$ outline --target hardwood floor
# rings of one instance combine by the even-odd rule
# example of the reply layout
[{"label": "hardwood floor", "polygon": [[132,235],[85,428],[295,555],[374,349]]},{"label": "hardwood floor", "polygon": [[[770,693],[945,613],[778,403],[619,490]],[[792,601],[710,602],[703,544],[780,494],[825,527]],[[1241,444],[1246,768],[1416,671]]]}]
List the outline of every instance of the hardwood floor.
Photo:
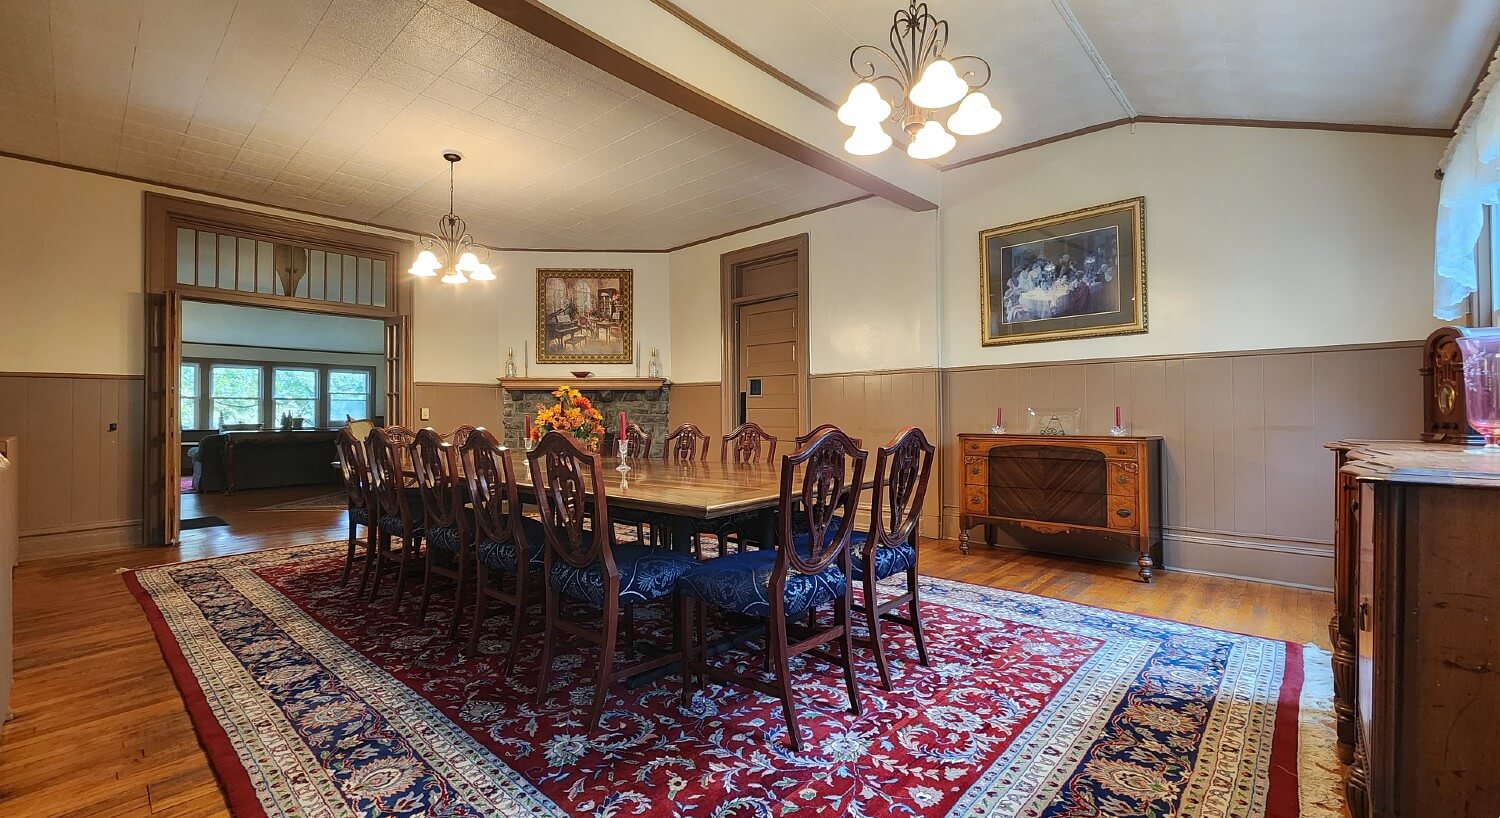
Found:
[{"label": "hardwood floor", "polygon": [[[343,537],[342,513],[329,511],[257,512],[251,509],[330,490],[251,490],[229,498],[216,495],[184,497],[184,516],[219,515],[230,525],[184,532],[181,548],[133,550],[25,563],[16,570],[14,719],[0,734],[0,813],[9,818],[72,816],[190,816],[229,814],[142,612],[117,575],[118,570]],[[968,556],[959,555],[955,542],[933,542],[922,551],[924,573],[1127,611],[1327,647],[1326,623],[1333,602],[1326,593],[1165,571],[1149,587],[1137,581],[1133,567],[974,547]]]}]

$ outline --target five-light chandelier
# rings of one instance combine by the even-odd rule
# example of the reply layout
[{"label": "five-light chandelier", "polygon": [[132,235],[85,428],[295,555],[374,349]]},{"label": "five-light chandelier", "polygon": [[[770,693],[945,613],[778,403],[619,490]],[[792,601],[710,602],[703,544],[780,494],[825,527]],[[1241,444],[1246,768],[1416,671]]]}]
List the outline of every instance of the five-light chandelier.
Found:
[{"label": "five-light chandelier", "polygon": [[[992,75],[988,62],[976,56],[945,57],[949,24],[929,14],[927,4],[912,0],[908,8],[896,12],[889,34],[890,52],[870,44],[857,46],[850,54],[850,67],[859,80],[838,112],[839,121],[855,129],[843,147],[852,155],[877,155],[891,146],[892,139],[882,126],[887,119],[898,122],[911,138],[906,151],[913,159],[926,160],[943,156],[956,146],[956,135],[971,136],[986,133],[997,127],[1002,117],[982,91]],[[878,83],[888,82],[893,97],[884,98]],[[882,57],[891,67],[882,74],[874,62]]]},{"label": "five-light chandelier", "polygon": [[454,165],[464,157],[457,150],[447,150],[441,155],[450,164],[450,211],[440,218],[437,234],[422,233],[417,237],[417,244],[423,248],[407,271],[414,277],[431,277],[443,273],[441,282],[451,284],[463,284],[470,280],[487,281],[497,278],[486,262],[490,249],[472,241],[465,221],[454,213]]}]

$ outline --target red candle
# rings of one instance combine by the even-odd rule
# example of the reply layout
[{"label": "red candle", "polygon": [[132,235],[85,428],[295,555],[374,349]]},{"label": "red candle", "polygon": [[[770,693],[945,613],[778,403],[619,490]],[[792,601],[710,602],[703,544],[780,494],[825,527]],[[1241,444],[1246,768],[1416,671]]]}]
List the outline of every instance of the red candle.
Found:
[{"label": "red candle", "polygon": [[532,435],[532,415],[525,415],[525,434],[527,439],[530,439]]},{"label": "red candle", "polygon": [[1116,405],[1115,410],[1115,427],[1121,427],[1121,409],[1119,405]]},{"label": "red candle", "polygon": [[626,440],[626,413],[622,410],[619,414],[619,440]]},{"label": "red candle", "polygon": [[995,426],[999,427],[1003,426],[1003,408],[998,406],[997,405],[996,415]]}]

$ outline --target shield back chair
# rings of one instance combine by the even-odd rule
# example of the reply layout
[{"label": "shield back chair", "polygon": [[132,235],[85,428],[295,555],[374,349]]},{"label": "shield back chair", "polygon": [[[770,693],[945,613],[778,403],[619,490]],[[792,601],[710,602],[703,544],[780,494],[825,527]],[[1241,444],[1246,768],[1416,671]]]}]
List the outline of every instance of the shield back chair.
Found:
[{"label": "shield back chair", "polygon": [[[544,535],[540,522],[524,516],[509,451],[487,429],[477,428],[461,447],[462,462],[475,524],[475,601],[468,650],[471,655],[478,655],[480,635],[488,609],[488,601],[493,599],[512,607],[510,643],[501,677],[505,677],[514,666],[526,622],[526,610],[540,595],[539,583],[544,562]],[[492,585],[491,576],[499,575],[500,582]]]},{"label": "shield back chair", "polygon": [[426,623],[435,578],[450,579],[456,584],[454,607],[449,619],[448,637],[455,640],[464,605],[473,559],[472,520],[462,507],[465,499],[456,448],[430,427],[417,431],[411,454],[423,515],[422,529],[426,543],[421,600],[417,623]]},{"label": "shield back chair", "polygon": [[752,421],[740,425],[721,439],[721,461],[739,464],[759,462],[773,463],[778,440]]},{"label": "shield back chair", "polygon": [[[584,449],[573,437],[556,431],[547,433],[527,456],[546,544],[543,573],[546,578],[544,639],[538,691],[539,701],[547,697],[553,648],[560,631],[597,643],[601,649],[593,703],[586,722],[591,735],[597,731],[610,687],[617,679],[665,666],[681,658],[680,632],[678,649],[617,669],[614,665],[621,610],[676,593],[677,579],[697,563],[689,556],[638,544],[615,544],[606,499],[602,460],[598,454]],[[560,608],[563,597],[602,610],[602,629],[596,632],[563,618]]]},{"label": "shield back chair", "polygon": [[[680,579],[679,619],[683,633],[697,632],[687,641],[682,696],[687,707],[700,679],[735,683],[780,699],[791,747],[800,752],[802,743],[795,716],[795,691],[789,668],[790,658],[807,652],[842,668],[852,713],[862,713],[854,670],[849,589],[852,528],[841,520],[852,520],[859,503],[867,455],[843,432],[831,429],[782,459],[777,548],[749,550],[703,562]],[[731,613],[766,618],[768,660],[774,674],[774,683],[710,664],[705,655],[704,623],[709,605]],[[836,612],[832,626],[790,629],[819,605],[832,602]],[[804,517],[804,526],[812,535],[804,546],[793,546],[793,514]],[[823,647],[837,642],[838,655]]]},{"label": "shield back chair", "polygon": [[689,422],[677,427],[663,439],[663,460],[682,462],[706,461],[710,439],[699,427]]},{"label": "shield back chair", "polygon": [[[881,619],[911,628],[921,666],[929,663],[920,617],[918,582],[919,527],[936,448],[918,427],[906,427],[877,451],[872,492],[869,528],[863,542],[855,546],[852,561],[854,581],[861,584],[864,603],[853,608],[864,616],[883,687],[889,692],[891,683]],[[878,596],[878,582],[901,573],[906,575],[905,591],[882,602]],[[905,607],[905,618],[896,612]]]},{"label": "shield back chair", "polygon": [[[376,547],[366,570],[373,565],[374,575],[370,595],[371,601],[378,596],[382,577],[386,569],[393,565],[397,567],[396,587],[391,611],[399,610],[407,576],[421,550],[423,513],[419,496],[408,490],[405,464],[409,458],[406,447],[398,443],[402,435],[390,436],[385,429],[377,427],[371,431],[366,441],[366,450],[370,467],[372,506],[376,516]],[[393,548],[393,538],[400,538],[402,544],[399,550]]]},{"label": "shield back chair", "polygon": [[[339,470],[346,496],[348,523],[347,554],[340,585],[347,586],[354,563],[358,560],[367,558],[374,550],[375,532],[375,520],[370,513],[369,468],[366,461],[364,444],[347,425],[335,436]],[[358,526],[365,526],[365,556],[359,554]],[[363,582],[360,589],[361,596],[365,590]],[[366,571],[364,578],[369,579]]]},{"label": "shield back chair", "polygon": [[466,441],[468,437],[477,427],[467,424],[463,424],[456,427],[446,435],[442,435],[443,439],[456,448],[461,447]]}]

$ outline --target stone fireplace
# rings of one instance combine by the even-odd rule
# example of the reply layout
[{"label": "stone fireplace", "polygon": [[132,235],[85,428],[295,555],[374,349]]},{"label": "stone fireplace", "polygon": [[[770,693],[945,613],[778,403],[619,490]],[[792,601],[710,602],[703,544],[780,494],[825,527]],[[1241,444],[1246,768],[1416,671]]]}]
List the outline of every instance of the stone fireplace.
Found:
[{"label": "stone fireplace", "polygon": [[669,402],[669,383],[659,378],[605,378],[577,379],[565,377],[559,378],[500,378],[505,444],[521,449],[526,416],[535,414],[538,402],[549,406],[557,400],[550,393],[565,383],[577,389],[589,398],[603,415],[608,433],[605,443],[612,445],[620,411],[625,411],[629,422],[638,424],[652,436],[653,455],[661,451],[662,441],[668,432]]}]

